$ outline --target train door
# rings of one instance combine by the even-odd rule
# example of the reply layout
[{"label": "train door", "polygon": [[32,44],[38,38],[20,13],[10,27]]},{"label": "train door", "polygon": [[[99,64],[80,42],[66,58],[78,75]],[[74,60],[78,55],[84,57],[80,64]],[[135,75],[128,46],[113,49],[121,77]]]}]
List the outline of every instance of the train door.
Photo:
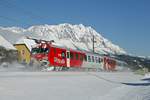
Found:
[{"label": "train door", "polygon": [[67,54],[66,58],[67,60],[66,59],[67,63],[67,67],[70,67],[70,51],[66,51],[66,56]]}]

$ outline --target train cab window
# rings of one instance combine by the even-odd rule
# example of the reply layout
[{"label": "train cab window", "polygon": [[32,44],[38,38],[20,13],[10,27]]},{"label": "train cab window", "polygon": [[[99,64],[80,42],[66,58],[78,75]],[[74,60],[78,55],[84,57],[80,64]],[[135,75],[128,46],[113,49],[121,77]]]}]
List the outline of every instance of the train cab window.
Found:
[{"label": "train cab window", "polygon": [[47,53],[49,52],[49,49],[47,48],[45,48],[44,52]]},{"label": "train cab window", "polygon": [[40,48],[40,52],[38,53],[43,53],[47,54],[48,52],[48,48]]},{"label": "train cab window", "polygon": [[92,62],[94,62],[94,56],[92,56]]},{"label": "train cab window", "polygon": [[88,62],[91,62],[91,58],[92,57],[88,56]]},{"label": "train cab window", "polygon": [[78,54],[76,52],[76,60],[78,60]]},{"label": "train cab window", "polygon": [[87,56],[85,54],[84,59],[86,62],[87,60]]}]

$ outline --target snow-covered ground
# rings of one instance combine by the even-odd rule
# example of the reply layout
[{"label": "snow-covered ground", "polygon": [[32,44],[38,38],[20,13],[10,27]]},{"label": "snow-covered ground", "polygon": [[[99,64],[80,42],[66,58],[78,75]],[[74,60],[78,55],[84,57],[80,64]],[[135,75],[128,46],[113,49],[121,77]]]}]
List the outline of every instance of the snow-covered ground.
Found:
[{"label": "snow-covered ground", "polygon": [[143,77],[142,76],[136,75],[130,72],[115,72],[117,73],[111,72],[34,72],[12,71],[8,71],[6,72],[3,68],[0,73],[0,100],[150,100],[150,86],[130,86],[122,84],[119,82],[131,83],[142,82],[144,82],[139,80]]}]

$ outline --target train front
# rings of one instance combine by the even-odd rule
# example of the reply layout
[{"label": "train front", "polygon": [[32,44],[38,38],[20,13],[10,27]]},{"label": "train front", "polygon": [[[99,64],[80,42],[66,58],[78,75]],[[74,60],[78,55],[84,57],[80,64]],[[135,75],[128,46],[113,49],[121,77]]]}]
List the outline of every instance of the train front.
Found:
[{"label": "train front", "polygon": [[50,46],[48,44],[42,43],[44,44],[39,44],[32,48],[31,52],[31,56],[30,65],[36,67],[34,68],[39,68],[37,69],[41,68],[39,69],[44,68],[45,68],[49,66],[48,55],[49,57]]}]

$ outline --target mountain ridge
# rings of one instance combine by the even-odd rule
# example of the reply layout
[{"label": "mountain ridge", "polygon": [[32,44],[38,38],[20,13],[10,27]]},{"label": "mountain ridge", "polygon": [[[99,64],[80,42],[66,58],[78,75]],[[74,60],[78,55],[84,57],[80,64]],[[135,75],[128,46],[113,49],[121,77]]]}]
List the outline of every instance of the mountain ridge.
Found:
[{"label": "mountain ridge", "polygon": [[[6,34],[2,34],[1,30],[2,31],[8,31],[11,33],[15,33],[12,35],[20,36],[20,38],[24,36],[32,36],[40,39],[53,40],[57,43],[63,44],[64,45],[69,48],[74,48],[75,50],[77,46],[78,47],[81,49],[89,51],[92,51],[92,37],[94,36],[96,41],[98,41],[95,44],[95,51],[99,53],[100,52],[120,54],[121,53],[125,54],[126,52],[121,48],[102,36],[101,33],[96,32],[92,27],[83,25],[84,24],[74,25],[67,23],[63,23],[65,24],[51,25],[46,25],[48,24],[42,25],[35,25],[25,29],[20,27],[0,27],[0,35],[4,35],[3,36]],[[10,39],[5,36],[8,41]],[[17,39],[16,41],[18,41]]]}]

